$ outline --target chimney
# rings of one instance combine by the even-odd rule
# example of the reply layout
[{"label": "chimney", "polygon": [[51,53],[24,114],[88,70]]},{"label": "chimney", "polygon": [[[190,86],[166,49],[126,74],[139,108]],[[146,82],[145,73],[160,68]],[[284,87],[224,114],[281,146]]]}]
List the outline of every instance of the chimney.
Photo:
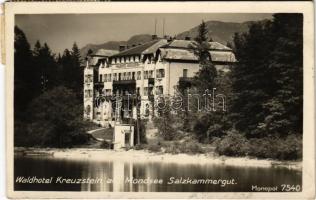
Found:
[{"label": "chimney", "polygon": [[155,34],[156,35],[152,35],[152,40],[154,40],[158,39],[157,35]]},{"label": "chimney", "polygon": [[171,36],[167,35],[165,35],[164,38],[165,40],[166,38],[167,42],[171,42],[173,39]]},{"label": "chimney", "polygon": [[187,36],[186,35],[185,40],[191,40],[191,37]]},{"label": "chimney", "polygon": [[125,50],[126,48],[126,46],[125,45],[121,45],[120,44],[119,49],[120,52]]}]

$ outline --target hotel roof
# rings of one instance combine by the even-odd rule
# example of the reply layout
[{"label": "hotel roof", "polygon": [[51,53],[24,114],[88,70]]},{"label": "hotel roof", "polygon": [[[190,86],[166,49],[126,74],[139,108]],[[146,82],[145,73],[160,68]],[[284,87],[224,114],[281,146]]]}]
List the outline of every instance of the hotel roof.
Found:
[{"label": "hotel roof", "polygon": [[153,40],[149,42],[143,44],[126,50],[112,56],[113,57],[129,56],[136,55],[147,54],[151,53],[155,53],[158,49],[160,47],[163,45],[167,44],[167,41],[163,39],[156,39],[158,40]]},{"label": "hotel roof", "polygon": [[97,53],[92,54],[90,57],[89,61],[89,65],[97,65],[99,59],[102,58],[109,57],[113,55],[118,53],[118,51],[114,50],[100,49],[95,52]]},{"label": "hotel roof", "polygon": [[[186,49],[181,49],[165,48],[161,48],[160,51],[160,55],[162,59],[171,60],[193,61],[198,61],[198,57],[196,56],[192,50]],[[234,53],[230,51],[217,51],[211,50],[209,51],[211,58],[211,60],[214,62],[223,62],[227,63],[236,62],[236,59]]]},{"label": "hotel roof", "polygon": [[[194,47],[195,45],[196,47],[196,42],[191,40],[173,40],[173,41],[169,43],[170,44],[164,46],[164,48],[178,48],[189,49]],[[220,43],[216,42],[209,42],[209,49],[212,50],[218,50],[231,51],[232,49]]]}]

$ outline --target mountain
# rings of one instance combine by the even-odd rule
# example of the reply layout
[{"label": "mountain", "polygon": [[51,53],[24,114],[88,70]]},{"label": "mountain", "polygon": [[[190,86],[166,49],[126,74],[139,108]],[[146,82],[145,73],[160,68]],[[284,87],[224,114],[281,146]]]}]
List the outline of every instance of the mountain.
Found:
[{"label": "mountain", "polygon": [[[211,21],[209,21],[205,22],[208,30],[208,36],[214,40],[212,41],[216,41],[225,45],[233,40],[233,36],[235,32],[244,32],[248,31],[248,27],[253,22],[235,23],[231,22]],[[193,39],[197,36],[198,32],[198,26],[195,27],[187,31],[181,33],[176,36],[177,39],[185,39],[185,37],[189,37]]]},{"label": "mountain", "polygon": [[[219,42],[226,45],[228,41],[231,42],[235,32],[244,32],[248,31],[248,27],[252,22],[237,23],[231,22],[211,21],[207,21],[206,24],[209,31],[209,38],[211,38],[215,41]],[[81,57],[85,57],[89,49],[93,50],[95,52],[96,50],[101,48],[113,50],[118,50],[120,45],[126,45],[131,46],[136,45],[150,41],[152,39],[151,35],[147,34],[141,34],[132,36],[129,40],[125,41],[111,41],[101,44],[89,44],[80,49]],[[185,39],[185,37],[190,37],[193,39],[195,38],[198,32],[198,24],[197,26],[187,31],[180,33],[175,37],[178,39]]]},{"label": "mountain", "polygon": [[125,41],[111,41],[100,44],[88,44],[82,48],[80,49],[81,57],[84,58],[87,54],[88,50],[90,49],[94,52],[99,49],[100,49],[119,50],[119,46],[122,45],[126,45],[131,46],[141,44],[150,41],[152,38],[152,36],[148,34],[139,34],[141,35],[136,35],[132,36],[129,40]]}]

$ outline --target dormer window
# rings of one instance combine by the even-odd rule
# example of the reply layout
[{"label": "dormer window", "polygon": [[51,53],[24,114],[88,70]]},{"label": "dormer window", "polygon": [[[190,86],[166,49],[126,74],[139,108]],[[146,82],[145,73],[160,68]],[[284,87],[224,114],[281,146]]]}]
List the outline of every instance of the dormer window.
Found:
[{"label": "dormer window", "polygon": [[135,62],[139,62],[139,56],[136,56],[135,61]]}]

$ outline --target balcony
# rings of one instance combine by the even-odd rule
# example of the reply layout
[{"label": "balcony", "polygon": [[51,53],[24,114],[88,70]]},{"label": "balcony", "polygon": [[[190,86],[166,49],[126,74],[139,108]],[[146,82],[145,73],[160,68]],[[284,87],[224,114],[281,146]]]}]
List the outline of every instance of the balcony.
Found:
[{"label": "balcony", "polygon": [[136,84],[136,80],[130,79],[132,80],[115,80],[113,81],[113,85],[123,85]]},{"label": "balcony", "polygon": [[95,89],[102,89],[104,86],[104,82],[95,82],[94,85],[95,85]]},{"label": "balcony", "polygon": [[189,77],[180,77],[179,80],[179,87],[182,88],[188,88],[192,86],[193,78]]},{"label": "balcony", "polygon": [[155,84],[155,79],[153,78],[148,78],[148,85],[154,86]]}]

